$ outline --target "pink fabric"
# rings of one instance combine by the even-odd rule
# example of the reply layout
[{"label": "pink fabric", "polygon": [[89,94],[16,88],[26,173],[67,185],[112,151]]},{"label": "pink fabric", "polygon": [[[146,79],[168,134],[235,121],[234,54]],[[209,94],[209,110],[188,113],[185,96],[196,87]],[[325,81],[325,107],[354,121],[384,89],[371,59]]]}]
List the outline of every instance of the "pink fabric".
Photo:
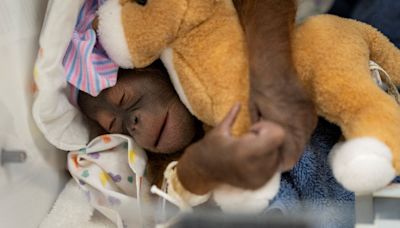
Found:
[{"label": "pink fabric", "polygon": [[[98,41],[96,33],[92,27],[92,23],[96,15],[96,12],[99,6],[104,3],[105,0],[86,0],[82,6],[72,38],[64,57],[63,64],[65,69],[67,81],[74,87],[91,95],[96,96],[104,89],[114,86],[117,79],[118,66],[110,59],[104,49]],[[71,94],[74,102],[76,95]]]}]

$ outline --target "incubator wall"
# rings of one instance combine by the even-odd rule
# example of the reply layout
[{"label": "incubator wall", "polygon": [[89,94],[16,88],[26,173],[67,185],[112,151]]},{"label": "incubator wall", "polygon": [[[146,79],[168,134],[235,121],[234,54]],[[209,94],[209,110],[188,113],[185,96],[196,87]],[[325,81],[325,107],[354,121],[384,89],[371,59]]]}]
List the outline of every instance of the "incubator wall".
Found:
[{"label": "incubator wall", "polygon": [[47,142],[34,123],[31,111],[35,88],[33,81],[33,67],[38,51],[38,40],[47,5],[47,0],[0,0],[0,7],[0,133],[0,227],[37,227],[51,208],[60,191],[64,185],[67,178],[65,166],[65,153],[57,150]]}]

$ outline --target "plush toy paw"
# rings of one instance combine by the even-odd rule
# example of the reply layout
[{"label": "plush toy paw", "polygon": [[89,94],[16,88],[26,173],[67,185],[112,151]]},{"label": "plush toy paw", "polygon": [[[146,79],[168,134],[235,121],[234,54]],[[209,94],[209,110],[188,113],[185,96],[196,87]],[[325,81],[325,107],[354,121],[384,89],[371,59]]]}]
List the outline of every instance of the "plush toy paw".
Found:
[{"label": "plush toy paw", "polygon": [[382,142],[376,138],[368,137],[351,139],[343,143],[337,143],[330,153],[329,161],[335,177],[346,189],[359,193],[366,193],[375,191],[389,184],[395,178],[395,171],[392,165],[392,157],[390,149]]},{"label": "plush toy paw", "polygon": [[273,199],[278,192],[280,184],[280,179],[281,175],[278,171],[264,186],[259,189],[254,191],[241,189],[226,185],[221,186],[213,192],[213,196],[215,201],[221,208],[224,212],[235,213],[258,213],[267,208],[271,199]]}]

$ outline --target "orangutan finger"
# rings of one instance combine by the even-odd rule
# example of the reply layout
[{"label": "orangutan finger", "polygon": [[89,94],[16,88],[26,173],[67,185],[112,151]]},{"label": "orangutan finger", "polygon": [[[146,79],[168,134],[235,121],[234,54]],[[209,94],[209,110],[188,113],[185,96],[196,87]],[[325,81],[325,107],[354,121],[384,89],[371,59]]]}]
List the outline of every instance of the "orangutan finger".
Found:
[{"label": "orangutan finger", "polygon": [[224,133],[230,135],[231,133],[231,129],[233,125],[234,124],[240,110],[240,103],[238,102],[236,103],[235,103],[231,109],[221,122],[217,127],[220,130]]}]

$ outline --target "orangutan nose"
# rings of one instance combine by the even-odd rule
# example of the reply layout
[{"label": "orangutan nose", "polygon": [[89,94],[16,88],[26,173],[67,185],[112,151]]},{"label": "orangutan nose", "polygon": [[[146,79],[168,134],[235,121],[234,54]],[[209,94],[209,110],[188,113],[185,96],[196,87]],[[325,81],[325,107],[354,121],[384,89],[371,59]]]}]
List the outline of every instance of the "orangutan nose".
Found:
[{"label": "orangutan nose", "polygon": [[126,119],[127,125],[128,130],[131,135],[138,130],[138,127],[139,119],[137,115],[129,115]]}]

